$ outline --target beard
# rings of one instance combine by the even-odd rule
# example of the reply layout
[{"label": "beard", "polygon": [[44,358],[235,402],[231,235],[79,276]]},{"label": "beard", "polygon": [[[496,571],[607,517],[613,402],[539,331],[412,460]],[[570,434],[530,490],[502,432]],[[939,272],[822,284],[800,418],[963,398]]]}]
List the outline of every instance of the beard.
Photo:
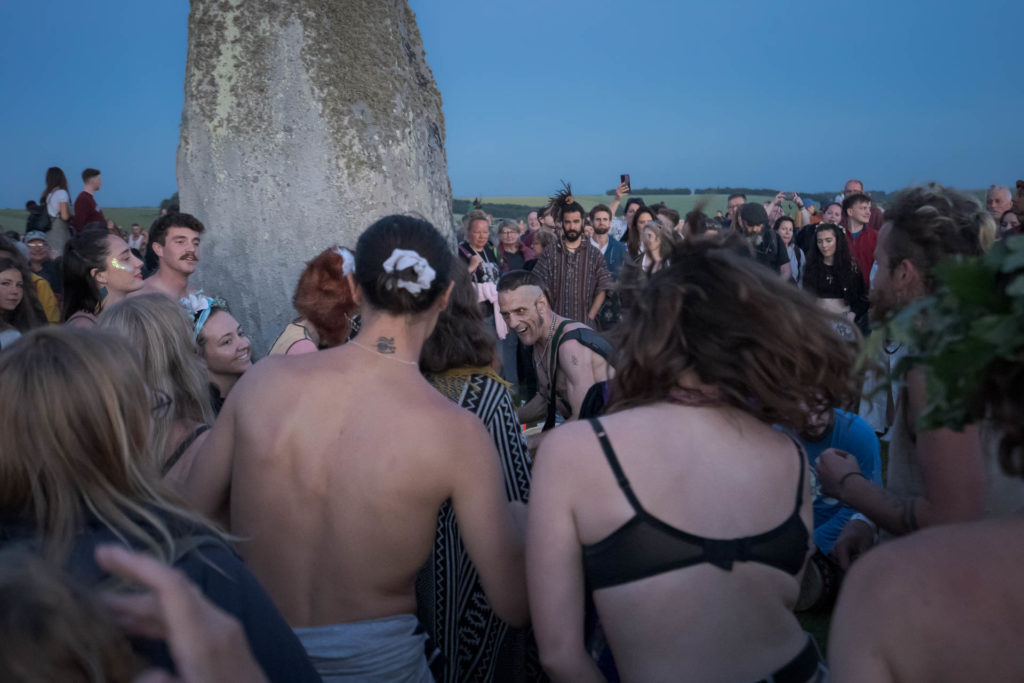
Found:
[{"label": "beard", "polygon": [[564,230],[563,233],[566,240],[570,242],[573,242],[581,238],[582,233],[580,231],[572,230]]},{"label": "beard", "polygon": [[599,229],[595,227],[593,231],[595,235],[604,235],[609,233],[610,231],[610,227],[606,228]]}]

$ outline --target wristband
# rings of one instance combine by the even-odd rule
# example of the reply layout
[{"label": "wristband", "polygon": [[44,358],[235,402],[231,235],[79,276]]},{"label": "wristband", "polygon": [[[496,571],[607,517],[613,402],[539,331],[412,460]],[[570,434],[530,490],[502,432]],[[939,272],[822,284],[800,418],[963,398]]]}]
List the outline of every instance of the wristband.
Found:
[{"label": "wristband", "polygon": [[851,471],[844,475],[840,478],[837,484],[837,489],[841,490],[846,479],[852,476],[859,476],[867,480],[867,477],[860,471]]}]

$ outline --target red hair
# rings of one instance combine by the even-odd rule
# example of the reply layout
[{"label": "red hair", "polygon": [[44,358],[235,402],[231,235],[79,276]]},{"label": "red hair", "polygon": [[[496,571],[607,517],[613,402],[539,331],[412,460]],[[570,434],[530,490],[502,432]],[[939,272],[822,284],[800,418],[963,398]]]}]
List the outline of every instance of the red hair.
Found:
[{"label": "red hair", "polygon": [[[349,251],[343,256],[339,247],[332,246],[309,261],[299,279],[293,299],[293,304],[297,312],[314,325],[320,337],[320,346],[325,347],[339,346],[347,339],[351,326],[351,316],[357,308],[349,281],[344,274],[345,266],[351,271],[354,266],[354,258]],[[347,264],[346,257],[352,261]]]}]

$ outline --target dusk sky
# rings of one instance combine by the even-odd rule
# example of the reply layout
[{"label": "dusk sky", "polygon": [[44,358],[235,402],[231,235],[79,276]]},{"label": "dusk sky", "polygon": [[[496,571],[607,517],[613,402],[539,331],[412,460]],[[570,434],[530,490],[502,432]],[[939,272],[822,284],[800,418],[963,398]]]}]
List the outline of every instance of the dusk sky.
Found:
[{"label": "dusk sky", "polygon": [[[845,179],[859,176],[871,190],[935,180],[967,189],[1012,183],[1024,174],[1024,98],[1018,28],[1024,25],[1022,0],[862,2],[858,3],[699,1],[567,2],[413,0],[427,56],[445,103],[449,173],[457,197],[549,194],[565,179],[581,194],[601,192],[616,185],[620,173],[631,173],[634,187],[754,186],[803,191],[840,190]],[[94,2],[5,0],[0,3],[0,71],[5,95],[0,136],[0,207],[19,207],[42,193],[45,168],[63,166],[75,195],[81,188],[79,173],[88,165],[103,170],[100,206],[154,205],[175,191],[175,156],[183,99],[188,3],[183,0],[107,1]]]}]

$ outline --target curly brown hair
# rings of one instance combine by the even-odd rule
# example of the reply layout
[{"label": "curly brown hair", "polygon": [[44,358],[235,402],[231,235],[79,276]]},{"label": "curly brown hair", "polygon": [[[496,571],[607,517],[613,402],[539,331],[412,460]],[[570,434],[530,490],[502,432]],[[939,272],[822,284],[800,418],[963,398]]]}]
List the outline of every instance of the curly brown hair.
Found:
[{"label": "curly brown hair", "polygon": [[996,232],[995,223],[981,204],[971,196],[935,183],[924,186],[907,188],[897,194],[885,214],[885,221],[891,223],[888,251],[890,268],[894,268],[904,260],[909,260],[924,276],[925,290],[931,294],[937,283],[933,267],[941,261],[956,254],[972,256],[981,254],[991,246]]},{"label": "curly brown hair", "polygon": [[765,422],[795,429],[803,429],[809,409],[816,412],[848,405],[860,392],[854,373],[855,349],[840,341],[833,325],[844,321],[823,311],[811,297],[797,290],[749,257],[746,242],[736,235],[698,237],[675,243],[668,260],[670,265],[649,277],[621,284],[633,289],[633,304],[616,330],[617,352],[612,390],[613,411],[660,402],[680,394],[680,379],[688,372],[695,372],[703,384],[713,387],[714,396],[694,396],[702,402],[725,403]]},{"label": "curly brown hair", "polygon": [[[299,279],[293,298],[293,304],[297,312],[314,325],[319,336],[321,347],[333,347],[342,344],[348,337],[351,327],[351,317],[358,308],[352,289],[344,273],[346,258],[355,260],[351,254],[343,255],[340,248],[336,245],[327,249],[308,262]],[[347,265],[354,267],[354,262]]]}]

